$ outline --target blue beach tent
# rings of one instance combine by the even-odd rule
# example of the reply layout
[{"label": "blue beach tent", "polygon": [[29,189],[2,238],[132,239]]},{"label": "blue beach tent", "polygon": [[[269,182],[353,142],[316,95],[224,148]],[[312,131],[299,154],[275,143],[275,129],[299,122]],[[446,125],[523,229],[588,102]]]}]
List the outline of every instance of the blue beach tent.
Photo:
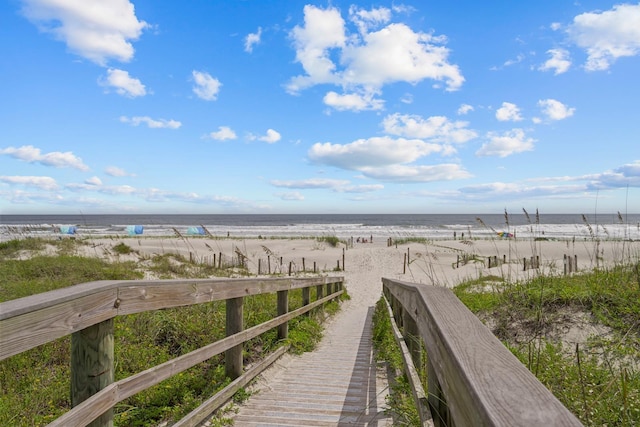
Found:
[{"label": "blue beach tent", "polygon": [[143,226],[141,225],[134,225],[130,226],[127,226],[126,228],[129,235],[139,235],[143,234]]},{"label": "blue beach tent", "polygon": [[188,227],[187,230],[187,235],[206,235],[206,231],[205,231],[204,227]]},{"label": "blue beach tent", "polygon": [[76,226],[61,226],[60,229],[60,233],[63,234],[67,234],[72,235],[76,234],[77,228]]}]

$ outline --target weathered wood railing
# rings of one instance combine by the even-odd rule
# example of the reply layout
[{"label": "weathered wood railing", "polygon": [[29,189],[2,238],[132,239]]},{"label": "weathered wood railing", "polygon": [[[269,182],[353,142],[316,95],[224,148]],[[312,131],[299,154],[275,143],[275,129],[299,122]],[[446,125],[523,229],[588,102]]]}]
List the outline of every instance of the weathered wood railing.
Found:
[{"label": "weathered wood railing", "polygon": [[[580,422],[459,300],[450,289],[404,282],[383,278],[383,292],[392,309],[394,319],[401,326],[414,362],[421,366],[422,347],[426,348],[428,393],[427,400],[435,426],[545,426],[582,426]],[[419,391],[416,395],[419,407],[422,400]]]},{"label": "weathered wood railing", "polygon": [[[72,334],[71,367],[72,409],[49,425],[56,426],[112,425],[113,406],[125,399],[216,355],[225,352],[225,368],[228,376],[239,380],[243,373],[242,344],[277,326],[278,338],[287,338],[287,321],[339,296],[343,291],[343,277],[318,277],[314,278],[283,278],[107,281],[90,282],[6,302],[0,303],[0,360],[10,357],[67,335]],[[114,383],[114,335],[113,319],[117,316],[174,307],[193,305],[226,299],[226,337],[218,341]],[[277,292],[277,317],[248,329],[243,330],[243,298],[247,296]],[[215,403],[208,400],[200,410],[196,410],[179,422],[181,426],[194,425],[212,411]],[[288,290],[302,289],[302,307],[288,312]],[[316,286],[316,301],[310,302],[310,288]],[[233,383],[239,389],[247,380]]]}]

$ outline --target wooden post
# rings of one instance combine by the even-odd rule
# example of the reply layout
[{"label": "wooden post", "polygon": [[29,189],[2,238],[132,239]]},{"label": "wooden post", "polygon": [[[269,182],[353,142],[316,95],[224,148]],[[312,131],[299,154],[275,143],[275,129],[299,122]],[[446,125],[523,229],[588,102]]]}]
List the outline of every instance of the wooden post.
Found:
[{"label": "wooden post", "polygon": [[213,267],[215,268],[217,264],[216,261],[216,254],[213,254]]},{"label": "wooden post", "polygon": [[345,250],[343,247],[342,260],[342,271],[345,271]]},{"label": "wooden post", "polygon": [[333,287],[331,283],[327,283],[326,286],[326,294],[327,296],[332,294],[333,293],[332,291]]},{"label": "wooden post", "polygon": [[268,273],[270,276],[271,272],[270,260],[270,256],[269,254],[267,259],[268,265]]},{"label": "wooden post", "polygon": [[258,275],[262,274],[261,273],[261,260],[259,257],[258,262]]},{"label": "wooden post", "polygon": [[[114,326],[113,319],[109,319],[71,334],[71,403],[74,408],[88,398],[103,389],[114,381]],[[88,425],[92,427],[109,427],[113,425],[113,409],[109,409],[94,421]]]},{"label": "wooden post", "polygon": [[488,268],[490,269],[492,267],[491,264],[491,258],[489,255],[488,260]]},{"label": "wooden post", "polygon": [[[308,287],[306,287],[302,289],[302,306],[305,306],[309,304],[310,302],[310,288]],[[304,314],[306,315],[304,316],[309,316],[309,312],[308,312]]]},{"label": "wooden post", "polygon": [[457,254],[456,268],[459,268],[460,258],[459,254],[458,256]]},{"label": "wooden post", "polygon": [[222,252],[219,253],[218,262],[218,269],[221,269],[222,257]]},{"label": "wooden post", "polygon": [[526,271],[527,269],[527,259],[525,258],[523,258],[523,271]]},{"label": "wooden post", "polygon": [[407,255],[405,252],[404,256],[403,265],[403,274],[406,274]]},{"label": "wooden post", "polygon": [[305,258],[303,256],[302,260],[303,272],[307,271],[306,270],[305,262]]},{"label": "wooden post", "polygon": [[288,275],[291,276],[292,272],[292,263],[291,260],[289,264]]},{"label": "wooden post", "polygon": [[567,256],[568,255],[564,254],[563,259],[563,263],[564,271],[563,269],[564,275],[567,275]]},{"label": "wooden post", "polygon": [[[283,290],[281,291],[277,291],[277,312],[278,316],[286,314],[288,311],[288,290]],[[288,335],[288,322],[286,322],[277,326],[277,335],[279,340],[287,339]]]},{"label": "wooden post", "polygon": [[340,260],[337,260],[337,271],[340,271]]},{"label": "wooden post", "polygon": [[578,269],[578,260],[577,255],[578,254],[574,255],[574,260],[575,260],[574,264],[574,268],[577,273]]},{"label": "wooden post", "polygon": [[504,265],[507,261],[506,260],[506,254],[503,254],[503,263]]},{"label": "wooden post", "polygon": [[314,264],[312,265],[314,265],[313,270],[314,273],[316,273],[316,263],[314,260]]},{"label": "wooden post", "polygon": [[[230,336],[243,330],[243,297],[238,297],[236,298],[231,298],[226,300],[226,336]],[[243,368],[243,360],[242,355],[243,345],[239,344],[225,352],[225,366],[226,376],[232,379],[232,380],[237,378],[242,374]]]}]

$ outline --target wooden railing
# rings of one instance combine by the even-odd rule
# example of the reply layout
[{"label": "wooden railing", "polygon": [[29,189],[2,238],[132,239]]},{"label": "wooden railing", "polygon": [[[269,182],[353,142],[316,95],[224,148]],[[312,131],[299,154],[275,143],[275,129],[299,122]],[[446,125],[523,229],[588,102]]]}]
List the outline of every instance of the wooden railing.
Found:
[{"label": "wooden railing", "polygon": [[[227,375],[236,381],[179,422],[180,426],[195,425],[216,408],[222,400],[231,396],[233,390],[241,387],[248,382],[247,375],[258,375],[259,368],[243,374],[242,344],[273,328],[278,328],[278,338],[287,338],[287,322],[339,296],[344,292],[342,277],[319,277],[315,278],[280,278],[104,281],[90,282],[6,302],[0,303],[0,360],[26,351],[71,333],[71,391],[73,408],[48,426],[112,426],[113,407],[119,402],[218,354],[225,353],[225,364]],[[113,319],[117,316],[174,307],[194,305],[226,299],[226,337],[218,341],[114,383],[114,332]],[[277,317],[248,329],[243,329],[243,298],[246,296],[277,292]],[[302,307],[288,312],[288,290],[302,289]],[[310,302],[310,289],[316,286],[316,301]],[[260,367],[266,367],[276,356],[267,359]]]},{"label": "wooden railing", "polygon": [[[582,426],[580,422],[459,300],[449,288],[421,285],[383,278],[383,293],[389,303],[395,322],[401,326],[408,349],[410,365],[415,364],[422,366],[422,348],[426,348],[427,380],[427,395],[425,400],[423,386],[418,384],[414,393],[425,424],[424,414],[428,414],[426,406],[431,410],[432,423],[438,426],[527,426]],[[410,381],[416,380],[415,367],[408,368]]]}]

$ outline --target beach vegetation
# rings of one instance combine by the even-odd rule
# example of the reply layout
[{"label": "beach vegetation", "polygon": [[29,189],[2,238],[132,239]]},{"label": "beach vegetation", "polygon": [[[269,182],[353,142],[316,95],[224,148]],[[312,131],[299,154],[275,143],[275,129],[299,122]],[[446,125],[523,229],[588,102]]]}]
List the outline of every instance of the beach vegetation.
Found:
[{"label": "beach vegetation", "polygon": [[343,243],[338,237],[334,235],[329,235],[331,236],[322,236],[317,238],[317,241],[326,243],[330,246],[332,247],[336,247],[341,243]]},{"label": "beach vegetation", "polygon": [[119,243],[113,246],[113,251],[117,254],[122,255],[126,255],[130,254],[135,251],[128,245],[122,242]]},{"label": "beach vegetation", "polygon": [[390,373],[389,384],[389,392],[386,398],[386,405],[385,412],[393,418],[394,425],[411,426],[420,426],[420,419],[408,379],[404,371],[402,355],[400,349],[395,340],[392,328],[391,319],[388,312],[385,300],[382,298],[377,301],[372,318],[372,338],[376,360],[386,364]]},{"label": "beach vegetation", "polygon": [[405,238],[394,239],[393,242],[394,245],[401,245],[413,243],[425,244],[429,244],[432,240],[422,237],[403,237]]},{"label": "beach vegetation", "polygon": [[[210,277],[224,273],[211,266],[196,266],[183,257],[167,254],[137,261],[109,262],[103,258],[60,255],[51,256],[35,255],[20,260],[11,258],[25,250],[39,250],[51,243],[44,241],[34,244],[23,239],[18,242],[11,241],[0,244],[0,255],[3,260],[0,264],[0,301],[6,301],[77,284],[99,280],[120,280],[139,279],[150,272],[153,276],[192,278]],[[115,317],[115,381],[122,379],[219,340],[225,336],[225,301],[208,303]],[[41,426],[49,423],[70,409],[70,335],[0,361],[0,426]],[[114,426],[156,425],[180,419],[230,382],[225,376],[224,355],[218,355],[123,401],[114,407]],[[322,319],[340,309],[337,301],[289,322],[289,338],[284,341],[278,340],[276,330],[271,330],[245,344],[244,357],[247,363],[264,357],[281,345],[289,344],[295,353],[312,350],[322,337]],[[255,295],[244,298],[244,325],[248,328],[273,317],[276,295]],[[302,307],[302,290],[291,290],[289,294],[289,309]],[[223,414],[213,425],[228,425],[228,418]],[[238,274],[235,268],[224,271],[230,274]],[[310,297],[317,297],[313,286]],[[246,398],[248,392],[243,390],[241,397]]]}]

